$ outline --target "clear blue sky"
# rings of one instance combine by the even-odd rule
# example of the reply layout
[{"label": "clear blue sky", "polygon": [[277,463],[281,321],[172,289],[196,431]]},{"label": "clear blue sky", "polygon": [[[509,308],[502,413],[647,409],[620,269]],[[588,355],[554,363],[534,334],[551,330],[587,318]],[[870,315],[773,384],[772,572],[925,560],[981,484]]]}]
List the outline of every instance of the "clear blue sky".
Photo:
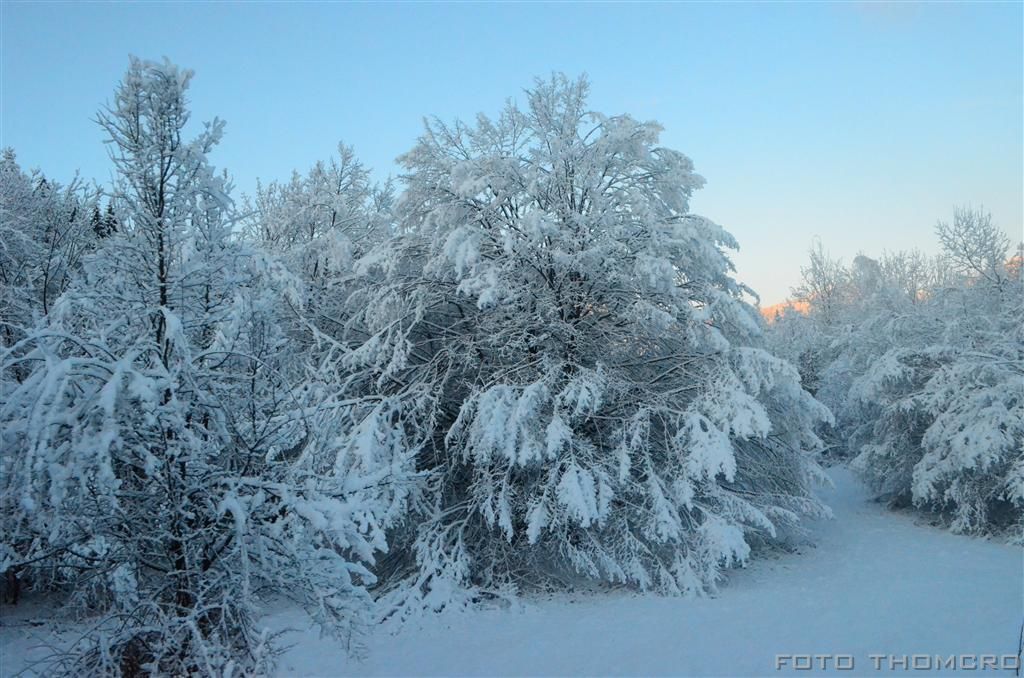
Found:
[{"label": "clear blue sky", "polygon": [[390,4],[0,3],[0,145],[15,147],[23,167],[35,167],[64,182],[76,171],[102,182],[111,176],[100,132],[92,120],[98,107],[109,98],[131,55],[172,60],[196,71],[191,100],[195,119],[226,118],[228,135],[213,160],[235,177],[238,190],[251,191],[257,178],[282,179],[332,154],[339,139],[355,146],[359,156],[382,176],[397,172],[393,159],[413,145],[424,115],[471,118],[477,111],[496,112],[507,97],[519,97],[535,76],[556,71],[590,74],[595,110],[657,120],[665,126],[663,143],[689,154],[708,181],[692,208],[727,227],[740,241],[739,276],[761,293],[765,304],[781,300],[796,282],[809,244],[816,235],[837,257],[917,246],[933,252],[932,226],[958,203],[984,204],[1015,240],[1021,239],[1024,102],[1022,98],[1022,3],[897,5],[877,4]]}]

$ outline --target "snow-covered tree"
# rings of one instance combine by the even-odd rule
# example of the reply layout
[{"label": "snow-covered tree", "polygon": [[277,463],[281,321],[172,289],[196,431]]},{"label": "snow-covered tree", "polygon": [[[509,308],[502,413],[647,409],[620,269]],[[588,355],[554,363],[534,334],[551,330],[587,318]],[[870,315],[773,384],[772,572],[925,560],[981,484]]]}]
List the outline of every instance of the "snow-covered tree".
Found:
[{"label": "snow-covered tree", "polygon": [[[350,639],[371,602],[365,586],[374,580],[366,566],[385,545],[383,529],[401,506],[403,456],[386,440],[339,435],[354,428],[351,404],[341,401],[330,362],[313,364],[290,347],[280,328],[301,298],[301,284],[279,262],[233,239],[229,187],[206,160],[224,129],[220,120],[206,124],[192,140],[185,137],[189,116],[185,94],[192,74],[169,64],[133,59],[111,105],[99,114],[119,177],[114,193],[122,223],[105,241],[41,326],[2,353],[3,389],[0,400],[3,539],[0,549],[0,567],[65,592],[74,610],[101,618],[83,640],[63,658],[60,668],[74,674],[224,675],[266,671],[275,653],[270,639],[256,627],[260,600],[280,595],[300,601],[326,630]],[[24,368],[29,376],[15,382],[7,376]],[[388,430],[385,420],[372,433]]]},{"label": "snow-covered tree", "polygon": [[356,157],[352,147],[339,143],[337,157],[327,162],[319,162],[304,176],[295,171],[289,183],[273,183],[258,186],[246,226],[250,239],[260,244],[269,251],[292,260],[293,267],[304,278],[313,281],[339,269],[347,270],[353,257],[363,253],[387,235],[387,219],[392,197],[391,182],[378,186],[373,183],[369,171]]},{"label": "snow-covered tree", "polygon": [[249,200],[242,226],[246,241],[279,258],[301,283],[302,312],[293,319],[288,332],[296,349],[308,352],[315,358],[317,343],[310,333],[336,337],[350,314],[347,303],[353,262],[390,235],[393,188],[390,180],[382,184],[374,184],[368,169],[357,159],[351,147],[339,143],[337,157],[327,162],[319,162],[304,175],[294,172],[290,182],[259,185],[254,199]]},{"label": "snow-covered tree", "polygon": [[394,537],[407,546],[415,562],[397,557],[387,564],[391,577],[412,573],[403,593],[439,606],[471,587],[495,592],[512,586],[558,584],[576,578],[675,592],[699,592],[713,587],[722,566],[747,560],[752,543],[773,539],[780,527],[824,510],[810,492],[817,439],[811,429],[829,413],[801,389],[796,369],[759,348],[757,313],[741,300],[746,288],[734,281],[727,250],[737,245],[723,228],[688,211],[690,194],[704,183],[684,154],[657,145],[660,127],[624,116],[604,116],[586,109],[587,82],[556,76],[530,89],[525,110],[510,103],[496,121],[481,115],[474,124],[431,122],[415,148],[402,158],[407,189],[398,202],[398,235],[356,263],[364,277],[353,283],[346,358],[352,391],[388,399],[417,447],[417,465],[425,478],[417,498],[418,516]]},{"label": "snow-covered tree", "polygon": [[820,241],[816,241],[809,252],[809,264],[801,269],[801,282],[793,291],[793,298],[808,306],[809,312],[819,317],[821,324],[827,327],[837,324],[840,320],[839,316],[849,297],[850,274],[845,268],[840,260],[834,259],[827,253]]},{"label": "snow-covered tree", "polygon": [[0,157],[0,345],[10,346],[23,336],[23,329],[48,314],[56,300],[68,287],[78,271],[82,256],[94,247],[95,235],[91,229],[90,214],[96,207],[95,191],[89,191],[76,179],[66,187],[51,181],[38,172],[27,174],[21,170],[12,149],[5,149]]}]

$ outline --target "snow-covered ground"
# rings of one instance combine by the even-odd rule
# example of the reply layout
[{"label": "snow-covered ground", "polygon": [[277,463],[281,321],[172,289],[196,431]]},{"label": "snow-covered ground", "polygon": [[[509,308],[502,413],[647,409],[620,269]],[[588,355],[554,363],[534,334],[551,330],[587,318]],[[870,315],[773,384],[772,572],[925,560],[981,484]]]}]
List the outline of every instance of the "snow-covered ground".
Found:
[{"label": "snow-covered ground", "polygon": [[[524,603],[520,610],[488,610],[426,618],[395,633],[383,626],[368,639],[368,658],[357,662],[313,631],[291,635],[293,646],[278,666],[283,675],[329,676],[498,675],[631,675],[776,676],[776,654],[795,655],[789,664],[807,661],[797,655],[847,655],[855,666],[839,675],[876,675],[875,662],[888,671],[889,658],[871,659],[871,654],[913,659],[912,655],[1016,655],[1024,604],[1024,564],[1020,547],[955,535],[925,525],[871,502],[864,488],[844,469],[832,469],[835,488],[825,492],[836,519],[812,527],[814,546],[734,572],[717,597],[693,600],[642,595],[568,596]],[[10,675],[43,650],[36,647],[47,631],[28,624],[31,612],[11,614],[8,606],[0,633],[0,674]],[[297,613],[283,612],[269,619],[277,627],[303,623]],[[943,670],[948,673],[990,674],[994,671]],[[802,675],[821,673],[813,671],[785,669],[781,672]],[[895,671],[917,675],[924,671],[905,671],[898,662]]]}]

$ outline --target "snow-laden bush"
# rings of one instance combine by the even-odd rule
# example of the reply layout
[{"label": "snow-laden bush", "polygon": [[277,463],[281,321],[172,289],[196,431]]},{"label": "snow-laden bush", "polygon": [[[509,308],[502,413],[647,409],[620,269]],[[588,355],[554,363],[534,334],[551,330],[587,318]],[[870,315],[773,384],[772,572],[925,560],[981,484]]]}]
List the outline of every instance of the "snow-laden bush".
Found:
[{"label": "snow-laden bush", "polygon": [[385,412],[357,439],[342,435],[387,406],[341,401],[331,362],[312,363],[291,348],[281,330],[286,316],[300,301],[299,286],[279,263],[233,240],[228,188],[205,158],[221,136],[221,122],[208,123],[194,140],[182,138],[188,115],[185,94],[191,74],[168,64],[133,60],[111,106],[99,115],[120,178],[115,193],[124,227],[104,243],[41,326],[3,352],[0,409],[3,540],[0,544],[0,568],[62,591],[75,612],[99,619],[80,643],[68,650],[57,667],[76,675],[227,675],[267,671],[275,646],[256,626],[262,602],[284,597],[301,602],[325,630],[351,640],[372,602],[365,586],[375,581],[367,567],[385,546],[384,528],[401,510],[404,457]]},{"label": "snow-laden bush", "polygon": [[346,334],[352,394],[391,400],[407,434],[416,440],[418,469],[424,474],[414,519],[394,536],[403,547],[389,563],[390,577],[409,577],[400,593],[439,607],[471,588],[491,591],[585,579],[674,592],[700,592],[713,587],[722,566],[747,560],[752,542],[773,539],[781,527],[824,511],[809,489],[818,471],[812,455],[820,444],[812,428],[830,415],[801,388],[795,368],[759,348],[757,314],[740,299],[746,289],[734,281],[726,250],[737,245],[721,227],[688,211],[689,195],[703,184],[686,155],[657,146],[659,126],[587,111],[587,83],[556,77],[529,90],[526,110],[510,104],[496,121],[480,115],[475,125],[431,123],[415,148],[403,157],[408,188],[399,200],[398,235],[358,261]]}]

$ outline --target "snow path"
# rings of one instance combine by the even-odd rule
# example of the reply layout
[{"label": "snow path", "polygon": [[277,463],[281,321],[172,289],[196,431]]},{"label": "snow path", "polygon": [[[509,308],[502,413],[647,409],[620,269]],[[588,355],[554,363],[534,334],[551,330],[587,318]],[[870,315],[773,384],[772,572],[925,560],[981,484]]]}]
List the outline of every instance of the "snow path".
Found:
[{"label": "snow path", "polygon": [[[871,655],[1016,654],[1023,607],[1024,565],[1020,547],[957,535],[915,523],[911,516],[896,514],[870,501],[867,492],[845,468],[830,471],[836,486],[822,493],[834,512],[834,520],[811,526],[814,546],[802,547],[801,553],[759,562],[733,574],[716,598],[692,600],[645,595],[577,596],[526,603],[521,611],[492,610],[432,617],[393,636],[382,628],[369,639],[369,657],[361,663],[346,659],[342,651],[312,632],[291,639],[297,644],[280,662],[281,674],[326,676],[501,675],[635,675],[760,676],[781,675],[775,668],[775,654],[852,654],[856,667],[839,675],[877,675]],[[783,671],[804,676],[821,671]]]},{"label": "snow path", "polygon": [[[836,672],[840,676],[876,675],[870,655],[1015,654],[1024,605],[1024,564],[1020,547],[955,535],[916,523],[911,516],[893,513],[870,501],[866,491],[845,468],[831,470],[836,487],[822,492],[836,519],[811,526],[813,546],[800,547],[801,553],[753,563],[749,568],[734,572],[715,598],[691,600],[644,595],[565,596],[525,602],[520,610],[487,610],[427,617],[395,634],[380,626],[368,640],[368,658],[361,662],[347,658],[343,649],[313,630],[290,634],[292,648],[279,663],[280,675],[323,676],[643,675],[740,676],[817,675],[820,671],[775,671],[775,654],[852,654],[855,670]],[[30,622],[45,619],[45,609],[28,605],[0,607],[0,676],[10,676],[47,652],[40,644],[53,638],[51,630]],[[271,615],[266,621],[274,628],[307,628],[306,618],[293,609]],[[1004,672],[968,671],[967,675],[1013,675]],[[916,676],[926,672],[896,670]]]}]

